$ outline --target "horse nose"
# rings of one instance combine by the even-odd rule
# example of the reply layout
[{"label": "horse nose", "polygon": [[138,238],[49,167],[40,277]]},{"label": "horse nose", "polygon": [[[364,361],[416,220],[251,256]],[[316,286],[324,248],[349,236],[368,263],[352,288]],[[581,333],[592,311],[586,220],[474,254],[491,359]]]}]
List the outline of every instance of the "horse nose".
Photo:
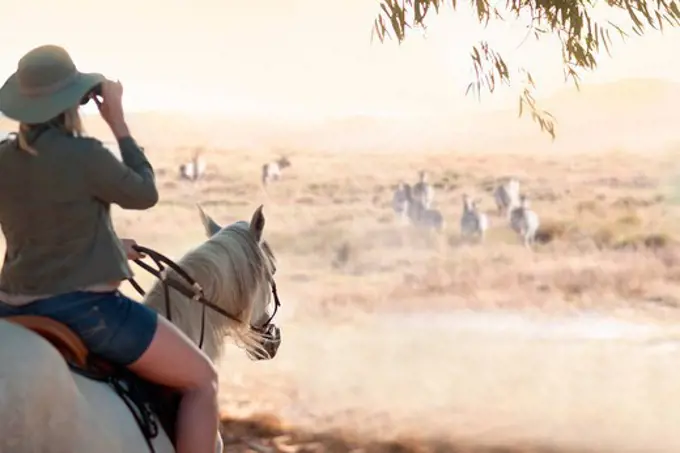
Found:
[{"label": "horse nose", "polygon": [[269,324],[263,334],[263,339],[261,345],[262,350],[247,353],[248,357],[252,360],[269,360],[275,358],[281,343],[281,335],[280,328],[273,324]]}]

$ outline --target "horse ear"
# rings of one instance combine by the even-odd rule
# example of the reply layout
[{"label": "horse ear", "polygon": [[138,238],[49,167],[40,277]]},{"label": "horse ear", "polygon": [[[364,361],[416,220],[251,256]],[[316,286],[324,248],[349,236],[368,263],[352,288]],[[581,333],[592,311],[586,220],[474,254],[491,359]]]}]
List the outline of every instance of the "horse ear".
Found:
[{"label": "horse ear", "polygon": [[197,205],[203,226],[204,226],[205,232],[207,237],[211,237],[222,229],[212,218],[205,213],[199,205]]},{"label": "horse ear", "polygon": [[258,243],[261,240],[265,224],[265,218],[263,214],[263,205],[260,205],[255,211],[251,219],[249,227],[250,232]]}]

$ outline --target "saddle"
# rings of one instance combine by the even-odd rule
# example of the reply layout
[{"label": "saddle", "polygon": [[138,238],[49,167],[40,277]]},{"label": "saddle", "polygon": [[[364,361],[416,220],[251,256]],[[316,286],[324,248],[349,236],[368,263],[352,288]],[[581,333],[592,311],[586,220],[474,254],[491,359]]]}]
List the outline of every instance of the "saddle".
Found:
[{"label": "saddle", "polygon": [[[19,315],[2,318],[2,319],[19,325],[35,333],[51,343],[69,365],[73,371],[85,377],[110,383],[114,389],[124,401],[135,417],[140,422],[130,405],[130,401],[136,406],[138,412],[144,412],[146,406],[150,406],[151,411],[157,416],[163,428],[174,444],[175,440],[175,424],[179,402],[179,394],[171,389],[153,384],[124,369],[115,366],[91,353],[78,335],[67,326],[57,321],[43,316],[27,315]],[[148,440],[156,435],[148,435],[144,427],[140,426]]]},{"label": "saddle", "polygon": [[12,316],[2,319],[12,322],[32,331],[44,338],[49,342],[57,349],[67,362],[83,369],[88,369],[88,359],[89,351],[78,335],[65,325],[46,317],[38,316],[19,315],[17,316]]}]

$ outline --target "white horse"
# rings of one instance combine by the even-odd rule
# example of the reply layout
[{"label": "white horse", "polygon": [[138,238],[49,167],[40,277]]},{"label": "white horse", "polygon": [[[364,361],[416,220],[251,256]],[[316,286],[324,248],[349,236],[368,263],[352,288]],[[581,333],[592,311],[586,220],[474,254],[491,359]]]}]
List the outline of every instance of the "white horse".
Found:
[{"label": "white horse", "polygon": [[[77,452],[100,453],[149,453],[150,449],[130,410],[108,384],[71,372],[62,355],[44,338],[17,324],[0,320],[0,449],[1,453],[70,453]],[[224,337],[229,335],[250,354],[257,354],[266,342],[260,328],[266,325],[274,312],[271,306],[274,258],[262,237],[265,220],[260,206],[254,213],[250,222],[241,221],[222,228],[200,210],[204,226],[209,239],[186,254],[177,264],[203,286],[205,298],[229,314],[231,318],[209,308],[205,309],[205,331],[203,349],[213,361],[220,355],[225,344]],[[197,344],[201,335],[203,310],[200,304],[169,287],[170,303],[173,323]],[[164,285],[157,281],[145,298],[144,304],[165,315]],[[155,453],[174,453],[171,441],[158,424],[159,432],[152,442]],[[217,438],[216,451],[222,452],[222,440]]]}]

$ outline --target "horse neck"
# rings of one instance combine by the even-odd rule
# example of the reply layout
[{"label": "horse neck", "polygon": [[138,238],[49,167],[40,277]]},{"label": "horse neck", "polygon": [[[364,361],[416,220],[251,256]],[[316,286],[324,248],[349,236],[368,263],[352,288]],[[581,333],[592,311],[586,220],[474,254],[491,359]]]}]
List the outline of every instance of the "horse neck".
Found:
[{"label": "horse neck", "polygon": [[[203,335],[203,342],[202,349],[211,360],[215,361],[222,352],[225,345],[225,338],[229,333],[229,328],[233,321],[196,301],[190,299],[171,287],[165,288],[161,282],[157,281],[147,294],[143,303],[167,318],[192,341],[198,346]],[[223,308],[229,313],[233,312],[232,307],[236,306],[232,298],[237,296],[224,291],[225,287],[235,287],[231,283],[223,280],[217,282],[209,270],[213,265],[201,259],[188,261],[182,260],[178,263],[189,274],[202,284],[207,299]],[[169,317],[166,308],[166,296],[169,303],[170,313]],[[172,272],[169,274],[181,281],[183,280]]]},{"label": "horse neck", "polygon": [[[247,230],[240,227],[224,230],[180,260],[177,264],[202,285],[205,298],[234,316],[247,322],[260,317],[260,313],[250,312],[250,310],[265,309],[259,306],[268,302],[267,297],[261,297],[264,283],[260,281],[255,281],[249,276],[258,261],[265,259],[259,255],[255,257],[252,249],[259,246],[250,243]],[[236,340],[251,346],[257,339],[239,322],[197,302],[170,288],[168,292],[170,304],[171,321],[196,344],[200,342],[203,318],[205,312],[205,328],[203,334],[203,350],[213,361],[221,354],[225,343],[225,337],[230,336]],[[166,293],[161,282],[156,282],[145,298],[145,304],[162,314],[166,314]],[[170,275],[182,280],[171,271]]]},{"label": "horse neck", "polygon": [[[198,346],[200,341],[203,309],[201,304],[188,298],[171,288],[167,288],[170,308],[170,316],[166,311],[165,291],[160,284],[156,284],[144,299],[144,304],[162,316],[167,318],[193,342]],[[203,350],[211,360],[215,361],[221,352],[222,344],[221,338],[216,335],[219,329],[215,328],[215,318],[216,314],[206,307],[205,312],[205,327],[203,335]]]}]

